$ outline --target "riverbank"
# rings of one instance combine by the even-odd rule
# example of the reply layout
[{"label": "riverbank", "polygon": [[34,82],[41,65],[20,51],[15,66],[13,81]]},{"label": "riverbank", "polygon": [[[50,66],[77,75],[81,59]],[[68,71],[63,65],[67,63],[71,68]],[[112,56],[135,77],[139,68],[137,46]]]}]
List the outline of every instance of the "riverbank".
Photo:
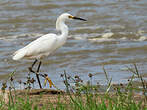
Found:
[{"label": "riverbank", "polygon": [[[89,77],[87,82],[83,80],[77,75],[73,77],[65,71],[62,75],[61,73],[61,78],[63,81],[65,88],[65,90],[60,90],[53,85],[56,89],[35,89],[33,88],[34,84],[38,83],[28,74],[27,80],[24,82],[20,81],[18,82],[19,86],[24,85],[24,88],[23,88],[19,90],[17,89],[15,84],[14,72],[10,74],[10,76],[7,82],[3,83],[2,86],[0,93],[0,110],[13,110],[11,109],[18,110],[70,110],[113,110],[147,110],[147,83],[145,79],[139,73],[136,65],[134,63],[134,69],[128,67],[128,70],[133,73],[132,77],[129,78],[127,83],[125,84],[121,83],[117,84],[113,84],[112,79],[113,78],[108,77],[108,75],[105,69],[103,68],[106,79],[107,85],[102,85],[98,83],[96,85],[93,80],[95,76],[95,74],[89,73],[88,77]],[[50,82],[46,76],[45,79],[44,85],[49,84],[46,82]],[[50,87],[52,86],[51,84]]]},{"label": "riverbank", "polygon": [[[6,109],[12,110],[10,109],[19,110],[55,110],[53,109],[61,110],[65,109],[66,110],[86,110],[91,110],[91,109],[95,110],[99,109],[100,110],[112,110],[110,109],[117,110],[127,110],[125,109],[129,108],[129,110],[146,110],[147,108],[146,102],[144,96],[136,93],[130,92],[129,91],[127,95],[125,92],[118,93],[121,91],[110,93],[103,93],[99,92],[95,93],[81,93],[83,94],[75,93],[70,93],[58,90],[46,89],[34,89],[30,90],[26,90],[6,91],[5,92],[3,95],[5,98],[5,100],[1,100],[1,104],[0,109],[3,110],[8,110]],[[1,96],[2,96],[2,90],[1,92]]]}]

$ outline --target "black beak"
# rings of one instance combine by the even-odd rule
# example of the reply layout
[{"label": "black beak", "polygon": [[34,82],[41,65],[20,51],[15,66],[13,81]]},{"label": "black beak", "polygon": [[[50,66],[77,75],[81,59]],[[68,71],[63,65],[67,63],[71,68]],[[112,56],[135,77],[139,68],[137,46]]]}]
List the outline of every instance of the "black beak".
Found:
[{"label": "black beak", "polygon": [[71,17],[74,19],[78,20],[87,21],[87,20],[82,18],[76,17]]}]

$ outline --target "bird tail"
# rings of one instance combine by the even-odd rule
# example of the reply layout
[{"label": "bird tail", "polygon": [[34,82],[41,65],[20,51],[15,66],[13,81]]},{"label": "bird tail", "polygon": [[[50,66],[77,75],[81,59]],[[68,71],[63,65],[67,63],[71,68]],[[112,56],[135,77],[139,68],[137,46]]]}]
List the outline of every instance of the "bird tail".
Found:
[{"label": "bird tail", "polygon": [[19,60],[23,58],[26,54],[26,53],[25,49],[21,49],[17,51],[13,54],[13,55],[12,59],[15,60]]}]

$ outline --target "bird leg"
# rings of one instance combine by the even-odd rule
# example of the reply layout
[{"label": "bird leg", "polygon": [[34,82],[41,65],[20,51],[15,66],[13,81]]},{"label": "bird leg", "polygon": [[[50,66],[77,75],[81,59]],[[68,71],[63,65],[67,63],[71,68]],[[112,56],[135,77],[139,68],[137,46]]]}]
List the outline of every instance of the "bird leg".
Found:
[{"label": "bird leg", "polygon": [[31,66],[31,67],[28,68],[30,72],[31,72],[35,73],[36,72],[32,69],[34,65],[35,65],[38,60],[36,58],[35,60]]},{"label": "bird leg", "polygon": [[41,88],[42,88],[39,77],[39,72],[41,64],[41,61],[40,61],[37,69],[36,76],[41,90]]},{"label": "bird leg", "polygon": [[39,72],[41,64],[41,62],[40,60],[36,73],[33,69],[34,65],[36,64],[38,60],[36,58],[35,60],[31,66],[31,67],[28,68],[30,72],[35,73],[39,84],[40,88],[42,88],[39,77]]}]

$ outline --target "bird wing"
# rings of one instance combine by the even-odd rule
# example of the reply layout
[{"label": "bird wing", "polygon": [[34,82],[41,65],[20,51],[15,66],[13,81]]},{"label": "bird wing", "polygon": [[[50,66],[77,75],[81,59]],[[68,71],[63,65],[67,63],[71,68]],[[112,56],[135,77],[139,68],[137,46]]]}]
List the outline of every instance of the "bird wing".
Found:
[{"label": "bird wing", "polygon": [[26,55],[29,56],[31,56],[34,55],[32,56],[37,55],[43,53],[47,53],[52,52],[53,49],[54,51],[55,42],[56,44],[57,39],[55,34],[48,34],[46,35],[45,35],[39,38],[28,45],[26,47],[27,51]]},{"label": "bird wing", "polygon": [[56,34],[47,34],[37,39],[29,44],[23,48],[19,50],[14,53],[15,55],[13,58],[16,56],[18,56],[20,53],[21,57],[20,55],[21,58],[18,59],[20,59],[24,57],[30,57],[34,56],[32,57],[38,56],[42,54],[48,53],[48,54],[54,50],[55,49],[55,45],[57,40],[57,38]]}]

